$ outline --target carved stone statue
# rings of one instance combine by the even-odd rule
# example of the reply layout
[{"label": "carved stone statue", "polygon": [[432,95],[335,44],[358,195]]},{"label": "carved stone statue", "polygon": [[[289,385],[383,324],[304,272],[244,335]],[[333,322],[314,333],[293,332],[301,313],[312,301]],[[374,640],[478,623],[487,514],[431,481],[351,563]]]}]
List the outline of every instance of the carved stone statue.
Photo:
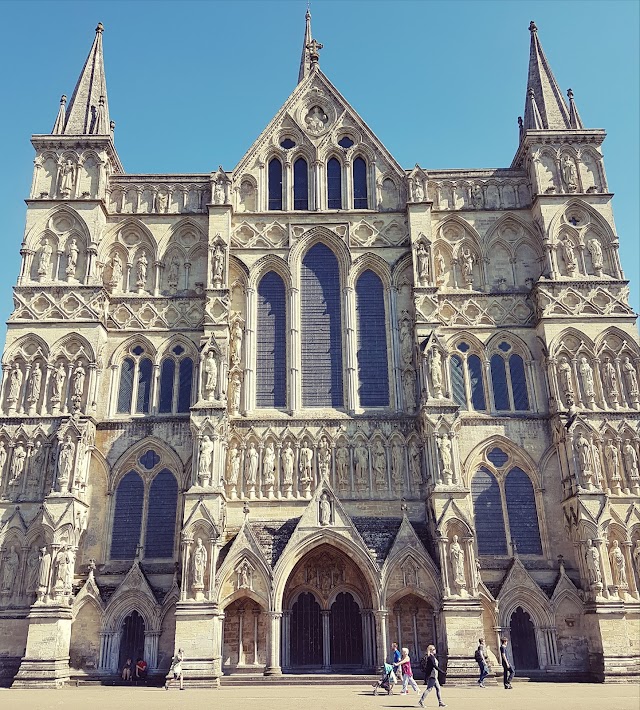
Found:
[{"label": "carved stone statue", "polygon": [[450,545],[450,555],[451,565],[453,573],[454,583],[459,590],[465,589],[466,585],[465,566],[464,562],[465,558],[464,551],[458,540],[458,535],[454,535],[452,543]]},{"label": "carved stone statue", "polygon": [[199,450],[198,477],[200,485],[206,485],[211,477],[211,469],[214,445],[210,437],[205,434],[201,440]]},{"label": "carved stone statue", "polygon": [[75,181],[75,170],[72,161],[68,159],[60,166],[59,189],[60,196],[64,198],[70,197]]},{"label": "carved stone statue", "polygon": [[2,485],[4,478],[4,472],[8,455],[5,445],[5,441],[0,441],[0,492],[2,489]]},{"label": "carved stone statue", "polygon": [[372,464],[376,488],[381,489],[386,488],[387,484],[387,466],[385,450],[380,440],[377,438],[372,449]]},{"label": "carved stone statue", "polygon": [[304,440],[303,444],[299,452],[299,460],[300,482],[307,485],[311,480],[312,474],[312,466],[313,452],[309,445],[307,440]]},{"label": "carved stone statue", "polygon": [[409,456],[409,469],[412,481],[415,486],[419,485],[423,482],[422,475],[422,470],[420,456],[420,450],[414,441],[412,441],[409,446],[408,452]]},{"label": "carved stone statue", "polygon": [[147,280],[148,260],[145,249],[143,249],[140,254],[136,262],[136,285],[139,290],[144,288]]},{"label": "carved stone statue", "polygon": [[205,381],[204,389],[205,391],[205,397],[207,400],[211,400],[215,399],[215,394],[217,386],[217,379],[218,367],[215,350],[208,350],[204,363]]},{"label": "carved stone statue", "polygon": [[229,403],[230,413],[235,415],[239,414],[241,398],[241,387],[242,385],[239,373],[235,372],[231,379],[229,398]]},{"label": "carved stone statue", "polygon": [[3,560],[2,571],[2,580],[0,584],[0,592],[3,594],[11,594],[17,576],[19,564],[19,557],[14,546],[12,545]]},{"label": "carved stone statue", "polygon": [[415,378],[413,371],[409,370],[404,373],[402,380],[406,411],[413,412],[416,407]]},{"label": "carved stone statue", "polygon": [[243,332],[239,319],[234,319],[231,329],[230,348],[230,358],[232,366],[238,366],[241,361],[242,352]]},{"label": "carved stone statue", "polygon": [[227,473],[226,483],[234,487],[237,486],[240,470],[240,453],[236,444],[230,448],[228,456]]},{"label": "carved stone statue", "polygon": [[450,483],[453,474],[452,463],[452,447],[450,439],[446,434],[443,434],[438,437],[437,441],[442,467],[442,471],[445,483]]},{"label": "carved stone statue", "polygon": [[394,443],[391,450],[391,456],[392,478],[394,485],[399,486],[401,485],[403,480],[404,458],[404,454],[402,446],[398,443]]},{"label": "carved stone statue", "polygon": [[42,367],[40,363],[36,363],[31,372],[27,390],[27,400],[29,404],[36,406],[38,403],[40,398],[42,379]]},{"label": "carved stone statue", "polygon": [[20,479],[24,469],[26,457],[26,451],[22,443],[18,443],[14,448],[13,455],[11,460],[9,484],[15,486]]},{"label": "carved stone statue", "polygon": [[632,400],[633,401],[638,399],[638,394],[639,394],[637,373],[635,367],[628,356],[624,356],[622,364],[622,371],[628,393]]},{"label": "carved stone statue", "polygon": [[162,191],[158,191],[156,195],[156,212],[161,213],[166,213],[168,206],[168,194]]},{"label": "carved stone statue", "polygon": [[581,431],[577,437],[574,444],[578,460],[578,466],[587,479],[590,479],[592,474],[591,465],[591,444]]},{"label": "carved stone statue", "polygon": [[318,464],[319,474],[321,478],[329,478],[331,465],[331,453],[328,441],[326,437],[322,437],[319,444],[318,451]]},{"label": "carved stone statue", "polygon": [[604,357],[603,374],[603,378],[606,391],[612,403],[617,404],[619,392],[618,387],[618,380],[616,368],[609,357]]},{"label": "carved stone statue", "polygon": [[66,376],[66,370],[64,365],[61,361],[53,374],[52,389],[52,400],[59,403],[63,395]]},{"label": "carved stone statue", "polygon": [[51,267],[52,246],[48,239],[43,238],[41,250],[38,262],[37,274],[41,277],[45,277],[50,275]]},{"label": "carved stone statue", "polygon": [[471,200],[472,206],[476,209],[484,209],[484,196],[482,188],[479,184],[475,184],[472,188],[471,193]]},{"label": "carved stone statue", "polygon": [[591,256],[592,264],[597,276],[602,270],[604,265],[603,260],[603,252],[599,240],[594,237],[587,241],[587,248]]},{"label": "carved stone statue", "polygon": [[293,475],[294,471],[295,455],[290,443],[288,440],[281,454],[283,474],[283,484],[290,487],[293,483]]},{"label": "carved stone statue", "polygon": [[424,199],[424,190],[422,182],[419,178],[415,178],[413,182],[413,198],[414,202],[422,202]]},{"label": "carved stone statue", "polygon": [[579,371],[581,377],[584,394],[592,402],[595,396],[594,384],[593,371],[586,357],[582,356],[580,360]]},{"label": "carved stone statue", "polygon": [[269,441],[266,445],[263,452],[263,481],[264,485],[271,486],[275,483],[275,477],[274,473],[275,469],[275,451],[273,442]]},{"label": "carved stone statue", "polygon": [[410,365],[412,361],[413,342],[409,320],[405,318],[401,321],[400,328],[400,335],[399,333],[402,362],[406,365]]},{"label": "carved stone statue", "polygon": [[247,484],[250,486],[256,486],[259,459],[259,455],[254,443],[252,441],[246,454],[245,475]]},{"label": "carved stone statue", "polygon": [[57,554],[55,562],[55,574],[54,587],[65,593],[71,593],[74,571],[75,559],[72,550],[68,547],[62,547]]},{"label": "carved stone statue", "polygon": [[466,286],[472,289],[473,285],[473,268],[474,258],[471,252],[468,248],[465,248],[462,253],[461,258],[461,266],[462,276]]},{"label": "carved stone statue", "polygon": [[577,176],[577,172],[575,164],[567,154],[562,158],[561,169],[562,179],[566,189],[569,192],[576,192],[578,185]]},{"label": "carved stone statue", "polygon": [[331,502],[326,492],[321,495],[319,503],[319,524],[322,526],[329,526],[331,523]]},{"label": "carved stone statue", "polygon": [[247,589],[252,589],[253,575],[254,570],[250,563],[245,559],[237,566],[236,571],[238,576],[237,583],[237,588],[240,589],[246,588]]},{"label": "carved stone statue", "polygon": [[640,579],[640,539],[636,539],[635,544],[633,551],[633,559],[636,572],[639,581]]},{"label": "carved stone statue", "polygon": [[15,403],[19,399],[23,378],[23,374],[18,364],[19,363],[14,363],[9,376],[9,388],[7,400]]},{"label": "carved stone statue", "polygon": [[60,447],[58,462],[58,474],[57,487],[59,491],[65,491],[71,476],[73,468],[75,449],[76,447],[68,433]]},{"label": "carved stone statue", "polygon": [[38,601],[44,601],[44,596],[48,591],[50,568],[51,570],[51,555],[48,551],[47,546],[40,548],[39,562],[40,560],[38,575]]},{"label": "carved stone statue", "polygon": [[167,276],[167,283],[170,288],[175,291],[177,288],[179,283],[180,261],[175,253],[171,260]]},{"label": "carved stone statue", "polygon": [[111,277],[109,282],[111,286],[118,288],[122,286],[123,269],[123,265],[122,260],[118,252],[115,252],[112,258],[110,263],[111,267]]},{"label": "carved stone statue", "polygon": [[417,267],[419,281],[424,284],[428,282],[430,269],[429,262],[429,253],[424,243],[425,242],[420,242],[418,246],[416,254],[417,256]]},{"label": "carved stone statue", "polygon": [[594,545],[592,539],[587,539],[587,547],[585,555],[586,563],[589,576],[589,580],[590,584],[602,584],[602,578],[600,560],[600,554],[598,550]]},{"label": "carved stone statue", "polygon": [[613,584],[621,589],[628,589],[628,584],[626,574],[626,564],[624,555],[621,549],[620,549],[618,540],[613,539],[612,546],[609,555],[612,574]]},{"label": "carved stone statue", "polygon": [[74,369],[73,375],[72,394],[72,399],[79,403],[82,399],[84,392],[85,375],[85,370],[80,361],[79,360]]},{"label": "carved stone statue", "polygon": [[336,466],[338,482],[341,488],[347,487],[349,483],[349,472],[350,468],[349,453],[348,449],[344,447],[339,447],[336,452]]},{"label": "carved stone statue", "polygon": [[195,548],[193,552],[192,581],[194,591],[195,590],[202,590],[204,587],[204,583],[208,554],[206,549],[204,546],[201,538],[197,538]]},{"label": "carved stone statue", "polygon": [[605,460],[610,476],[611,480],[614,484],[621,480],[620,473],[620,459],[618,447],[614,444],[613,440],[609,439],[605,447]]},{"label": "carved stone statue", "polygon": [[601,456],[600,451],[598,447],[595,443],[591,443],[591,458],[593,466],[593,474],[594,482],[597,488],[602,488],[602,480],[603,482]]},{"label": "carved stone statue", "polygon": [[437,252],[435,256],[435,271],[436,283],[439,287],[444,284],[446,280],[446,272],[447,274],[446,263],[444,257],[441,252]]},{"label": "carved stone statue", "polygon": [[560,246],[561,250],[568,274],[570,275],[577,269],[577,263],[575,257],[575,253],[573,243],[566,233],[560,241]]},{"label": "carved stone statue", "polygon": [[635,448],[630,439],[627,439],[623,447],[623,455],[628,478],[631,481],[635,481],[635,485],[638,485],[639,474],[638,467],[638,456]]},{"label": "carved stone statue", "polygon": [[563,356],[559,358],[558,371],[558,376],[560,388],[565,395],[574,394],[573,384],[572,369],[567,357]]},{"label": "carved stone statue", "polygon": [[67,248],[67,263],[65,273],[67,277],[72,278],[76,276],[77,262],[79,250],[77,245],[77,241],[75,238],[71,238]]},{"label": "carved stone statue", "polygon": [[224,271],[224,253],[222,247],[218,244],[214,251],[212,265],[212,278],[214,285],[218,286],[223,283]]},{"label": "carved stone statue", "polygon": [[37,592],[38,586],[38,579],[40,559],[37,547],[32,547],[27,558],[26,567],[26,581],[25,590],[29,593]]},{"label": "carved stone statue", "polygon": [[429,372],[431,381],[433,397],[438,398],[442,397],[442,360],[440,352],[438,348],[434,346],[431,349],[429,357]]},{"label": "carved stone statue", "polygon": [[360,441],[354,450],[355,477],[356,483],[359,487],[365,487],[368,483],[368,450]]}]

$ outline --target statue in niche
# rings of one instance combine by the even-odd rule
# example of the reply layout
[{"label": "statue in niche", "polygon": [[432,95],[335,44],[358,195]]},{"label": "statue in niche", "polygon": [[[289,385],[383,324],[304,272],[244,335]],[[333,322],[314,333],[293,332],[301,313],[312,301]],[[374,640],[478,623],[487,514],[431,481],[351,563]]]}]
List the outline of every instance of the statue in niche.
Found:
[{"label": "statue in niche", "polygon": [[19,564],[19,557],[13,544],[3,559],[2,576],[2,581],[0,585],[0,592],[3,594],[10,594],[13,588],[14,583],[17,576]]},{"label": "statue in niche", "polygon": [[241,361],[243,336],[243,330],[239,320],[240,319],[235,318],[232,324],[231,331],[230,354],[230,358],[232,366],[238,366]]},{"label": "statue in niche", "polygon": [[394,486],[398,487],[402,484],[404,463],[404,454],[402,446],[398,443],[394,443],[391,450],[392,478]]},{"label": "statue in niche", "polygon": [[331,525],[331,502],[327,493],[326,492],[321,495],[319,502],[319,524],[322,526],[327,526]]},{"label": "statue in niche", "polygon": [[611,480],[614,484],[620,482],[621,479],[620,474],[620,457],[618,448],[614,443],[612,439],[608,439],[605,448],[605,463],[606,461],[608,471],[610,472]]},{"label": "statue in niche", "polygon": [[304,484],[310,483],[312,476],[312,466],[313,452],[309,446],[308,440],[304,440],[299,453],[299,460],[300,482]]},{"label": "statue in niche", "polygon": [[602,584],[602,578],[600,560],[600,554],[597,548],[591,539],[587,539],[587,547],[585,557],[589,578],[590,584]]},{"label": "statue in niche", "polygon": [[44,277],[49,275],[51,271],[51,258],[53,249],[48,239],[44,238],[42,242],[42,246],[39,258],[37,272],[40,277]]},{"label": "statue in niche", "polygon": [[66,276],[70,278],[75,277],[77,266],[77,262],[79,250],[77,245],[77,241],[75,238],[71,238],[67,248],[67,265],[65,271]]},{"label": "statue in niche", "polygon": [[239,414],[240,409],[241,391],[241,381],[239,373],[236,372],[232,375],[230,387],[229,403],[230,413],[235,415]]},{"label": "statue in niche", "polygon": [[561,173],[563,182],[568,192],[576,192],[578,187],[577,172],[575,164],[569,157],[568,155],[565,155],[562,160],[561,167]]},{"label": "statue in niche", "polygon": [[38,601],[42,602],[48,589],[50,569],[51,569],[51,555],[48,551],[47,547],[43,546],[40,550],[39,559],[38,582]]},{"label": "statue in niche", "polygon": [[434,346],[431,349],[429,359],[429,372],[431,381],[433,398],[442,398],[442,361],[441,354],[438,348]]},{"label": "statue in niche", "polygon": [[408,453],[409,455],[409,470],[414,486],[419,486],[423,482],[421,469],[420,450],[414,440],[409,445]]},{"label": "statue in niche", "polygon": [[192,586],[194,590],[203,589],[208,555],[207,551],[203,544],[202,540],[199,536],[196,541],[196,545],[193,554],[192,581]]},{"label": "statue in niche", "polygon": [[224,251],[219,243],[215,248],[213,256],[212,269],[212,278],[214,286],[219,286],[223,283],[224,269]]},{"label": "statue in niche", "polygon": [[250,181],[245,180],[241,183],[240,190],[240,207],[239,211],[243,212],[246,211],[250,212],[255,210],[255,192],[254,187]]},{"label": "statue in niche", "polygon": [[599,239],[593,238],[587,241],[587,248],[591,256],[592,264],[597,276],[602,270],[604,265],[603,260],[603,254]]},{"label": "statue in niche", "polygon": [[566,233],[560,241],[561,252],[565,263],[568,275],[572,275],[575,271],[577,267],[573,243]]},{"label": "statue in niche", "polygon": [[622,364],[622,371],[629,395],[633,399],[637,399],[639,394],[637,373],[635,367],[628,356],[624,356]]},{"label": "statue in niche", "polygon": [[40,363],[37,362],[31,373],[28,385],[27,394],[27,400],[30,405],[37,406],[40,398],[42,379],[42,368]]},{"label": "statue in niche", "polygon": [[140,254],[136,262],[136,285],[139,290],[143,289],[146,283],[147,279],[148,260],[145,249],[143,249]]},{"label": "statue in niche", "polygon": [[62,492],[67,489],[73,468],[74,457],[76,446],[68,433],[60,447],[58,462],[58,478],[57,485],[58,491]]},{"label": "statue in niche", "polygon": [[618,388],[618,378],[615,366],[609,357],[604,357],[603,373],[603,377],[606,390],[612,402],[617,404],[619,391]]},{"label": "statue in niche", "polygon": [[438,252],[435,257],[435,270],[436,284],[439,286],[443,285],[446,281],[446,276],[447,272],[445,259],[442,253]]},{"label": "statue in niche", "polygon": [[472,206],[476,209],[484,209],[484,196],[482,188],[479,184],[474,184],[471,190],[471,202]]},{"label": "statue in niche", "polygon": [[612,545],[609,556],[612,573],[613,583],[616,586],[621,589],[628,589],[628,584],[626,574],[626,564],[624,555],[619,545],[619,541],[614,539]]},{"label": "statue in niche", "polygon": [[156,194],[156,212],[161,213],[166,213],[168,206],[168,193],[159,190]]},{"label": "statue in niche", "polygon": [[368,482],[368,450],[360,441],[354,450],[355,473],[356,485],[359,487],[365,487]]},{"label": "statue in niche", "polygon": [[453,476],[452,461],[452,445],[449,438],[446,434],[442,434],[437,438],[437,443],[439,451],[442,468],[442,472],[445,483],[450,483]]},{"label": "statue in niche", "polygon": [[214,445],[210,437],[205,434],[202,438],[200,443],[198,473],[198,478],[201,485],[205,485],[211,477],[211,470]]},{"label": "statue in niche", "polygon": [[74,368],[72,384],[72,399],[78,406],[81,401],[84,393],[85,374],[85,370],[80,360]]},{"label": "statue in niche", "polygon": [[633,559],[637,575],[640,580],[640,539],[635,540],[635,546],[633,552]]},{"label": "statue in niche", "polygon": [[372,464],[374,476],[375,488],[382,489],[387,486],[387,466],[385,450],[380,440],[377,438],[372,449]]},{"label": "statue in niche", "polygon": [[305,117],[305,123],[309,132],[314,133],[320,133],[324,128],[328,121],[328,117],[320,107],[316,105],[311,108]]},{"label": "statue in niche", "polygon": [[458,535],[454,535],[452,543],[450,545],[450,557],[454,580],[454,583],[459,590],[466,588],[465,564],[464,563],[465,558],[464,551],[458,540]]},{"label": "statue in niche", "polygon": [[39,480],[45,469],[45,464],[46,450],[41,441],[37,439],[32,450],[30,469],[32,474],[32,478],[37,482]]},{"label": "statue in niche", "polygon": [[111,272],[110,285],[117,288],[120,288],[122,284],[123,270],[123,266],[122,259],[116,251],[111,259]]},{"label": "statue in niche", "polygon": [[294,462],[295,456],[290,442],[288,440],[281,454],[282,459],[283,479],[284,485],[289,486],[293,485]]},{"label": "statue in niche", "polygon": [[559,360],[558,369],[558,375],[560,387],[565,396],[574,394],[572,372],[572,368],[566,356],[562,356]]},{"label": "statue in niche", "polygon": [[9,477],[9,485],[13,486],[17,486],[23,472],[26,460],[27,453],[22,443],[18,443],[15,447],[12,455]]},{"label": "statue in niche", "polygon": [[630,480],[635,481],[637,486],[639,476],[638,465],[638,456],[635,448],[630,439],[626,439],[623,448],[623,455],[627,472]]},{"label": "statue in niche", "polygon": [[4,441],[0,441],[0,491],[1,491],[4,478],[4,471],[8,455]]},{"label": "statue in niche", "polygon": [[61,548],[56,557],[55,568],[55,578],[54,587],[59,588],[66,594],[71,593],[74,574],[75,559],[73,551],[70,547],[66,546]]},{"label": "statue in niche", "polygon": [[579,370],[585,395],[592,402],[595,396],[594,384],[593,371],[586,357],[582,356],[580,360]]},{"label": "statue in niche", "polygon": [[37,547],[32,547],[27,558],[26,567],[27,567],[26,574],[26,584],[25,589],[27,593],[32,593],[37,592],[38,584],[38,577],[40,561],[39,552]]},{"label": "statue in niche", "polygon": [[581,431],[577,437],[574,445],[578,459],[578,465],[582,473],[588,478],[592,475],[591,466],[591,444]]},{"label": "statue in niche", "polygon": [[346,488],[349,483],[349,473],[350,467],[349,452],[346,447],[339,447],[336,452],[336,466],[338,482],[341,488]]},{"label": "statue in niche", "polygon": [[415,385],[415,379],[413,371],[406,371],[403,376],[403,389],[405,401],[405,406],[408,412],[413,412],[416,406]]},{"label": "statue in niche", "polygon": [[429,253],[423,241],[418,244],[417,253],[418,278],[420,282],[424,284],[428,282],[429,278]]},{"label": "statue in niche", "polygon": [[474,258],[469,248],[465,248],[462,253],[461,258],[461,267],[463,280],[466,286],[473,289],[473,270]]},{"label": "statue in niche", "polygon": [[424,190],[421,179],[416,178],[413,182],[413,190],[414,202],[420,202],[424,201],[425,193],[424,195]]},{"label": "statue in niche", "polygon": [[245,475],[247,484],[250,486],[256,486],[259,459],[259,455],[254,442],[251,442],[248,450],[246,456]]},{"label": "statue in niche", "polygon": [[217,384],[217,380],[218,366],[215,351],[213,350],[209,350],[205,358],[204,364],[205,380],[205,384],[204,388],[205,392],[205,397],[208,401],[215,399],[215,395]]},{"label": "statue in niche", "polygon": [[240,470],[240,453],[238,447],[234,444],[229,451],[227,469],[227,477],[226,481],[228,485],[236,487],[238,482]]},{"label": "statue in niche", "polygon": [[264,485],[271,486],[275,484],[275,477],[274,473],[275,469],[275,451],[273,442],[269,441],[264,448],[263,457],[263,481]]},{"label": "statue in niche", "polygon": [[600,451],[598,447],[595,443],[591,443],[591,458],[593,466],[593,475],[595,484],[598,489],[602,488],[602,483],[603,479],[602,472],[602,465]]},{"label": "statue in niche", "polygon": [[57,402],[61,400],[64,387],[64,383],[66,378],[66,370],[62,361],[60,362],[57,367],[53,375],[52,390],[52,400]]},{"label": "statue in niche", "polygon": [[9,376],[9,390],[7,398],[9,402],[16,402],[19,397],[23,379],[23,374],[18,364],[19,363],[14,363]]},{"label": "statue in niche", "polygon": [[225,192],[224,185],[221,179],[214,183],[213,202],[217,205],[221,205],[225,203]]},{"label": "statue in niche", "polygon": [[406,365],[410,365],[412,361],[413,346],[413,342],[410,324],[406,318],[401,321],[400,330],[400,341],[402,361]]},{"label": "statue in niche", "polygon": [[248,589],[252,590],[253,586],[253,573],[254,569],[246,559],[240,563],[236,569],[236,572],[238,576],[237,581],[237,589]]},{"label": "statue in niche", "polygon": [[331,465],[331,452],[329,447],[329,443],[326,437],[323,436],[320,441],[318,449],[318,465],[319,473],[321,478],[329,478]]},{"label": "statue in niche", "polygon": [[179,281],[180,262],[176,254],[174,254],[171,260],[169,267],[167,278],[167,282],[169,287],[174,291],[177,289]]},{"label": "statue in niche", "polygon": [[68,159],[60,166],[59,191],[61,198],[69,198],[73,189],[75,181],[75,173],[74,166],[71,160]]}]

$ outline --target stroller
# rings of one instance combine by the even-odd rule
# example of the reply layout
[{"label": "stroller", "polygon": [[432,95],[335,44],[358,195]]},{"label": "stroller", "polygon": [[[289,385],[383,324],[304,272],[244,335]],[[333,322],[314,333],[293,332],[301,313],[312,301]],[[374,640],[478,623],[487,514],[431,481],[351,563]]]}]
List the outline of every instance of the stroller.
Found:
[{"label": "stroller", "polygon": [[373,686],[373,694],[377,695],[379,689],[385,690],[388,695],[392,694],[394,685],[396,681],[396,679],[392,665],[385,662],[384,667],[384,673],[380,679]]}]

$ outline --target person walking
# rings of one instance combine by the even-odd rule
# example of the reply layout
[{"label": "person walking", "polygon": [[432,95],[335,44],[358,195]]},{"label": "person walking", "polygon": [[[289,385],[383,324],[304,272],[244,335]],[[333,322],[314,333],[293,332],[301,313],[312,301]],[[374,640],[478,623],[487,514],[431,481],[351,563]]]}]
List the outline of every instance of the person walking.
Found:
[{"label": "person walking", "polygon": [[401,654],[398,647],[398,643],[393,642],[391,647],[392,649],[392,659],[393,671],[395,676],[399,680],[401,676],[400,664]]},{"label": "person walking", "polygon": [[399,662],[399,666],[402,672],[402,689],[401,694],[408,694],[407,687],[410,685],[415,692],[418,692],[418,688],[413,676],[408,648],[402,648],[402,654]]},{"label": "person walking", "polygon": [[514,674],[514,669],[507,650],[508,641],[504,636],[501,640],[500,653],[503,670],[504,689],[512,689],[511,681]]},{"label": "person walking", "polygon": [[180,690],[184,690],[183,677],[183,669],[182,665],[184,658],[184,654],[182,649],[178,649],[177,654],[172,659],[169,674],[163,689],[168,690],[170,685],[175,681],[179,682]]},{"label": "person walking", "polygon": [[478,641],[479,645],[475,653],[475,659],[479,667],[480,675],[477,682],[479,687],[485,688],[484,682],[485,678],[489,675],[489,671],[487,659],[487,653],[483,638],[479,638]]},{"label": "person walking", "polygon": [[418,702],[420,707],[424,707],[424,702],[429,692],[435,687],[439,707],[446,707],[446,705],[443,701],[441,695],[441,688],[438,677],[438,673],[440,672],[438,661],[436,655],[436,647],[430,644],[427,649],[428,656],[426,669],[427,677],[427,686]]}]

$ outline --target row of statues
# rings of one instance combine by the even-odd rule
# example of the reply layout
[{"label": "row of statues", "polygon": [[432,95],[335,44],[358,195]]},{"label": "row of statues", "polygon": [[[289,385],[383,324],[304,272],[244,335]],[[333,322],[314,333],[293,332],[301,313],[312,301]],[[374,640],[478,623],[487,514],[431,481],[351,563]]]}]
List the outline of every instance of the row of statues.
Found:
[{"label": "row of statues", "polygon": [[[637,407],[640,400],[637,369],[628,354],[614,360],[609,356],[604,356],[602,366],[594,368],[586,355],[575,356],[570,363],[568,356],[564,355],[558,359],[557,374],[559,388],[566,404],[578,402],[593,409],[597,404],[604,405],[616,410],[621,406]],[[599,392],[603,393],[601,398]]]},{"label": "row of statues", "polygon": [[11,544],[1,559],[2,565],[0,569],[0,605],[3,597],[7,599],[24,593],[27,598],[36,599],[40,602],[71,595],[73,586],[75,563],[75,549],[69,545],[63,545],[52,554],[47,546],[40,547],[36,544],[26,553],[27,557],[25,563],[25,582],[22,590],[20,585],[21,575],[20,576],[21,562],[17,544]]},{"label": "row of statues", "polygon": [[[576,254],[576,250],[583,247],[576,247],[576,244],[568,234],[564,234],[557,243],[557,250],[561,254],[567,276],[571,277],[583,273],[586,269],[581,265],[581,261]],[[586,242],[585,247],[590,256],[594,274],[597,278],[602,276],[604,267],[604,256],[600,240],[595,237],[591,237]]]},{"label": "row of statues", "polygon": [[[78,278],[78,259],[80,251],[78,241],[75,237],[71,237],[67,242],[63,251],[59,253],[59,262],[64,263],[64,273],[68,280],[72,280]],[[40,281],[57,277],[53,272],[54,265],[52,259],[54,247],[49,238],[44,237],[41,242],[36,268],[37,275]],[[57,268],[58,262],[55,265]]]},{"label": "row of statues", "polygon": [[[613,586],[623,591],[629,590],[629,583],[627,575],[627,562],[623,551],[618,540],[613,539],[609,552],[609,561]],[[600,590],[603,585],[603,576],[601,554],[599,548],[594,543],[592,539],[588,539],[586,543],[585,560],[590,585]],[[631,555],[638,577],[638,585],[640,585],[640,539],[636,539]]]},{"label": "row of statues", "polygon": [[629,437],[622,442],[609,438],[605,440],[602,450],[596,442],[587,438],[580,430],[574,440],[574,446],[577,463],[587,488],[592,489],[600,489],[607,487],[618,494],[621,488],[640,488],[639,456],[636,445]]}]

